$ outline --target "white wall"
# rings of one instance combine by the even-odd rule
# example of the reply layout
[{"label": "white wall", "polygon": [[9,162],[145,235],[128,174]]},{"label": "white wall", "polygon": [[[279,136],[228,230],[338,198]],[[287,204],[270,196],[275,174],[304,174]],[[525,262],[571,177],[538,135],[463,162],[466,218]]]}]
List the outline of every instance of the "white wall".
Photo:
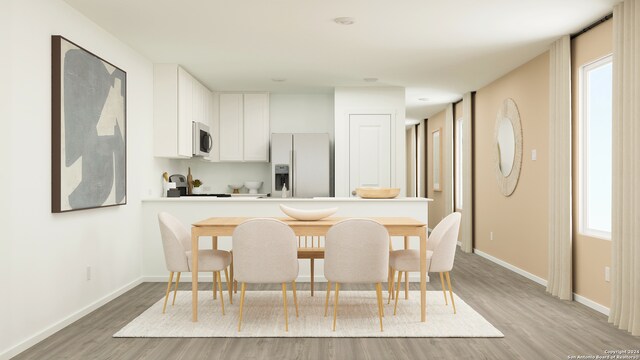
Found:
[{"label": "white wall", "polygon": [[[334,136],[334,111],[333,94],[283,94],[271,93],[270,98],[270,133],[329,133],[332,145]],[[227,185],[234,183],[241,183],[252,180],[263,181],[262,193],[271,193],[271,166],[267,163],[212,163],[201,160],[179,160],[179,172],[186,175],[188,166],[191,166],[193,176],[203,181],[204,190],[213,193],[226,193],[230,191]],[[242,192],[247,192],[247,189],[242,189]]]},{"label": "white wall", "polygon": [[[3,116],[3,144],[11,149],[11,157],[3,162],[3,203],[8,200],[12,212],[3,228],[6,232],[2,237],[2,254],[8,249],[10,260],[2,258],[2,298],[9,303],[0,305],[0,358],[10,357],[60,328],[140,280],[142,274],[141,235],[141,197],[160,191],[160,169],[172,167],[172,162],[154,159],[152,153],[152,98],[153,72],[152,63],[59,0],[16,0],[2,2],[4,8],[8,3],[12,8],[10,12],[1,11],[2,16],[9,16],[11,36],[2,54],[10,62],[9,71],[3,66],[5,76],[13,77],[9,90],[11,105],[8,118]],[[50,140],[51,136],[51,37],[54,33],[62,35],[127,71],[127,151],[127,205],[59,214],[50,212],[51,180]],[[86,280],[86,266],[93,266],[93,277],[91,281]],[[8,274],[4,269],[9,264]]]},{"label": "white wall", "polygon": [[349,181],[349,114],[367,113],[380,114],[391,114],[393,123],[391,145],[392,150],[391,159],[392,163],[391,180],[392,186],[401,188],[400,196],[404,196],[406,188],[405,133],[405,89],[401,87],[337,87],[335,93],[335,196],[350,196]]}]

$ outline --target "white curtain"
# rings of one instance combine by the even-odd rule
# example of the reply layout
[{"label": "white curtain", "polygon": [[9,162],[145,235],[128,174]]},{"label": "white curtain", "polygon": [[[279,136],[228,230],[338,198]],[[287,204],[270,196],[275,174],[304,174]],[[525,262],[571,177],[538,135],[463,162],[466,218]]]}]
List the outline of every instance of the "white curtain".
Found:
[{"label": "white curtain", "polygon": [[462,198],[463,214],[461,224],[461,250],[468,253],[473,252],[473,213],[472,174],[473,164],[472,151],[473,147],[472,130],[473,130],[472,105],[473,97],[471,93],[467,93],[463,95],[462,112],[463,117],[462,124],[463,132],[462,136],[463,140],[462,149]]},{"label": "white curtain", "polygon": [[442,141],[443,141],[442,167],[443,171],[442,183],[444,207],[444,216],[446,216],[454,211],[453,196],[454,181],[453,174],[453,170],[454,160],[453,156],[454,134],[454,127],[453,104],[449,104],[446,109],[445,116],[444,132]]},{"label": "white curtain", "polygon": [[550,55],[550,83],[549,144],[549,185],[548,274],[547,292],[564,300],[572,300],[572,179],[571,175],[572,167],[572,155],[571,94],[571,69],[570,36],[565,36],[551,44]]},{"label": "white curtain", "polygon": [[620,328],[629,331],[634,335],[640,335],[640,2],[633,0],[627,0],[614,7],[613,20],[614,26],[613,69],[613,128],[612,221],[612,301],[609,320]]}]

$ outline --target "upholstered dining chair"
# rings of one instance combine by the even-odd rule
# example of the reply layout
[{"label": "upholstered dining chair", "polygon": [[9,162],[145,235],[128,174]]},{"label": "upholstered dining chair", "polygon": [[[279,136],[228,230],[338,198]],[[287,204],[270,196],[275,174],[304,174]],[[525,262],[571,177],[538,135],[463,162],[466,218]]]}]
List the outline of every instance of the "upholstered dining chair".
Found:
[{"label": "upholstered dining chair", "polygon": [[241,330],[245,293],[247,283],[280,283],[282,287],[285,321],[285,331],[288,331],[288,315],[286,289],[286,283],[291,282],[296,314],[298,318],[298,307],[295,281],[298,275],[299,269],[297,254],[297,239],[292,229],[284,222],[274,219],[255,218],[244,222],[237,226],[232,235],[232,239],[234,270],[234,277],[241,284],[240,307],[239,312],[238,331]]},{"label": "upholstered dining chair", "polygon": [[389,234],[385,227],[376,221],[368,219],[349,219],[337,223],[328,230],[325,239],[325,254],[324,273],[328,282],[325,303],[325,315],[326,317],[332,282],[335,284],[335,296],[333,312],[333,331],[337,330],[336,325],[340,284],[349,283],[375,283],[378,306],[378,313],[380,321],[380,330],[383,331],[383,321],[384,311],[382,301],[382,282],[388,278],[389,254]]},{"label": "upholstered dining chair", "polygon": [[[180,280],[180,276],[182,272],[191,272],[191,235],[187,228],[174,216],[165,212],[160,212],[158,216],[162,240],[166,266],[170,274],[163,307],[162,312],[165,313],[167,303],[173,281],[174,273],[177,273],[172,304],[175,304],[178,284]],[[218,283],[220,291],[220,297],[222,312],[224,316],[224,302],[222,292],[222,288],[220,271],[224,270],[230,297],[231,291],[227,267],[231,264],[231,253],[221,250],[199,250],[198,255],[198,272],[213,272],[213,281]],[[213,290],[215,295],[216,288],[214,285]]]},{"label": "upholstered dining chair", "polygon": [[[444,276],[446,276],[447,283],[454,313],[456,312],[452,289],[450,279],[450,272],[453,267],[458,235],[462,215],[458,212],[454,212],[443,219],[433,230],[427,240],[427,272],[439,272],[445,301],[448,306],[444,280]],[[400,285],[403,272],[406,278],[408,273],[420,271],[420,255],[418,250],[412,249],[404,249],[400,250],[392,251],[389,257],[389,265],[393,273],[398,270],[398,281],[395,295],[394,314],[396,316]]]}]

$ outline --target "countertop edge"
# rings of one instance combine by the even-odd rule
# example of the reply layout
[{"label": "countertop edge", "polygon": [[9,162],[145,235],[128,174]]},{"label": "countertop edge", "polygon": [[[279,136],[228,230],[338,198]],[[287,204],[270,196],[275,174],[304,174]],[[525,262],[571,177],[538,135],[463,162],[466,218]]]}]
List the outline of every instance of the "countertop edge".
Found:
[{"label": "countertop edge", "polygon": [[144,202],[177,202],[181,203],[188,202],[259,202],[429,202],[434,200],[430,198],[404,198],[382,199],[343,198],[259,198],[227,197],[223,198],[211,197],[182,197],[172,198],[159,197],[155,198],[144,198],[140,201]]}]

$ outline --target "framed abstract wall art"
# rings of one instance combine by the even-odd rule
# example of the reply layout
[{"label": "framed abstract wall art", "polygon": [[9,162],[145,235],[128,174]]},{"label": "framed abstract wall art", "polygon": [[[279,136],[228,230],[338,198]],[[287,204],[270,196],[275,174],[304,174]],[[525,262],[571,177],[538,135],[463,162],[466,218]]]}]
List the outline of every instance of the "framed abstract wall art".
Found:
[{"label": "framed abstract wall art", "polygon": [[55,35],[52,38],[52,212],[56,213],[126,204],[126,73],[122,70],[61,36]]}]

